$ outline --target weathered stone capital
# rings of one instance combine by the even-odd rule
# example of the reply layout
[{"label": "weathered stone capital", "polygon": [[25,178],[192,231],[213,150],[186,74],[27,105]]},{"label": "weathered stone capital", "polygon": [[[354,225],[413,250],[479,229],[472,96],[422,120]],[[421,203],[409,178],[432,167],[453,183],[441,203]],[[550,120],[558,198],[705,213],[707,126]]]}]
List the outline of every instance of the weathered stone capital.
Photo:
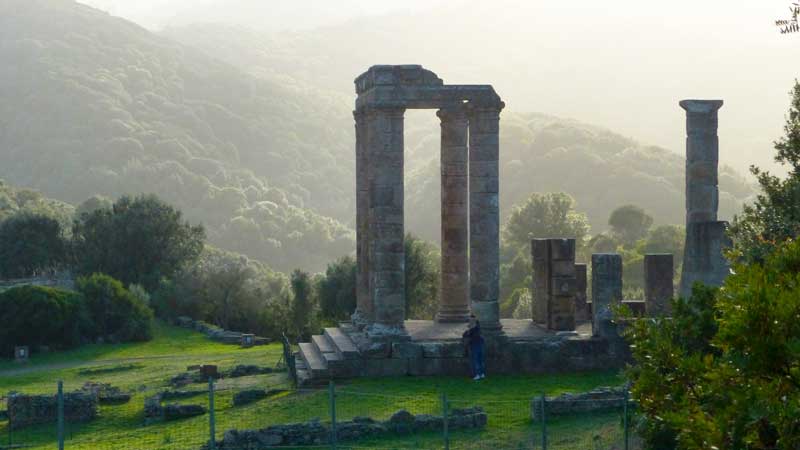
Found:
[{"label": "weathered stone capital", "polygon": [[468,119],[467,112],[464,108],[455,107],[457,108],[443,108],[438,110],[436,114],[440,119],[442,123],[449,122],[465,121]]},{"label": "weathered stone capital", "polygon": [[493,113],[499,116],[500,112],[504,109],[506,103],[500,101],[496,103],[487,104],[477,103],[470,102],[465,105],[468,111],[469,115],[486,114],[491,114]]},{"label": "weathered stone capital", "polygon": [[713,113],[720,109],[723,105],[723,100],[709,100],[689,99],[679,101],[679,105],[685,110],[690,113]]}]

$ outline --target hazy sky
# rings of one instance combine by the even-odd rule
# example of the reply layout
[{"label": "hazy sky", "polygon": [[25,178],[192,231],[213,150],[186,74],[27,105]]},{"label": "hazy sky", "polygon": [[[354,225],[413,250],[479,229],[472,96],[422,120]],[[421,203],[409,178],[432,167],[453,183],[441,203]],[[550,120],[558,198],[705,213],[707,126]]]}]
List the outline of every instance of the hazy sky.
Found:
[{"label": "hazy sky", "polygon": [[[683,98],[723,98],[726,104],[720,112],[721,159],[744,172],[751,162],[770,168],[773,152],[771,142],[780,136],[793,80],[800,76],[800,34],[780,35],[773,22],[787,17],[792,0],[672,0],[660,3],[637,0],[496,0],[479,2],[468,0],[291,0],[83,0],[152,29],[198,22],[226,22],[266,31],[310,28],[338,24],[351,19],[403,11],[435,18],[459,15],[462,29],[455,30],[446,20],[398,32],[384,54],[369,55],[371,63],[423,63],[451,83],[493,83],[510,108],[519,111],[536,111],[574,118],[606,127],[646,143],[684,152],[683,114],[676,104]],[[406,44],[412,32],[422,45],[416,48]],[[351,90],[351,77],[344,77],[342,84]],[[403,55],[404,61],[394,61],[395,55]],[[362,70],[354,67],[352,77]],[[344,51],[358,52],[358,46]],[[380,24],[381,16],[370,22]],[[425,11],[438,10],[438,16]]]}]

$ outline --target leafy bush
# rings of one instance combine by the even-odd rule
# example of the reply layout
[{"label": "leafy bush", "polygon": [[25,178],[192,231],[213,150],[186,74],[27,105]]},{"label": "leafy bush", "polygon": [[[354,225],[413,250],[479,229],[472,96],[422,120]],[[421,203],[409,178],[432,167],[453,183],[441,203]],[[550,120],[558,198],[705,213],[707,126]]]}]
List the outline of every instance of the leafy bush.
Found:
[{"label": "leafy bush", "polygon": [[628,371],[643,418],[640,433],[647,442],[646,449],[707,449],[795,449],[800,444],[800,348],[800,241],[780,245],[761,263],[737,265],[721,289],[710,289],[696,285],[691,299],[674,301],[672,318],[636,322],[627,333],[636,363]]},{"label": "leafy bush", "polygon": [[75,292],[53,288],[37,286],[21,286],[0,292],[0,352],[2,356],[11,356],[15,345],[29,345],[34,350],[39,346],[48,346],[54,349],[62,349],[78,346],[81,342],[82,332],[86,327],[88,319],[81,294]]},{"label": "leafy bush", "polygon": [[356,282],[357,262],[352,256],[346,256],[328,265],[325,275],[319,279],[317,289],[322,316],[326,319],[335,320],[347,320],[354,311],[356,306]]},{"label": "leafy bush", "polygon": [[125,289],[122,283],[107,275],[101,274],[95,274],[78,279],[77,286],[79,291],[83,294],[87,312],[92,325],[85,330],[86,337],[94,340],[101,339],[113,342],[146,341],[152,338],[153,328],[153,313],[144,299],[138,297]]}]

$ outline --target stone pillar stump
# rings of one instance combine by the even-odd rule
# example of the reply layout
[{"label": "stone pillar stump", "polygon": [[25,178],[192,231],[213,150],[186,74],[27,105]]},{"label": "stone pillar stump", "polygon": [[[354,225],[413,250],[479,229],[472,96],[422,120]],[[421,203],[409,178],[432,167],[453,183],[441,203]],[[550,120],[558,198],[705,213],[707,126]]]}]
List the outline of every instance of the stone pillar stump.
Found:
[{"label": "stone pillar stump", "polygon": [[622,298],[622,257],[618,254],[592,254],[592,296],[593,318],[593,335],[608,338],[616,338],[616,330],[611,322],[613,318],[612,306],[621,304]]},{"label": "stone pillar stump", "polygon": [[645,307],[646,315],[651,317],[660,316],[671,316],[671,306],[670,302],[674,295],[674,263],[672,254],[645,254],[644,259]]}]

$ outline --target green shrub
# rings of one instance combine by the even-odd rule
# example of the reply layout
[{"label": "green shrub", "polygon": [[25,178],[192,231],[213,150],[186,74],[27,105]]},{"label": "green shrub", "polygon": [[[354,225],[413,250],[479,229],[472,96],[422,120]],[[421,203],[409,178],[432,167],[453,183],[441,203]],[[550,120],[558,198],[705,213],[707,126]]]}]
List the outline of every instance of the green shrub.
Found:
[{"label": "green shrub", "polygon": [[144,299],[138,297],[125,289],[122,283],[107,275],[97,273],[90,276],[80,278],[77,283],[78,290],[83,294],[87,312],[91,321],[91,327],[85,330],[85,335],[93,340],[101,339],[113,342],[146,341],[152,338],[153,328],[153,313]]},{"label": "green shrub", "polygon": [[81,331],[87,325],[87,316],[82,296],[75,292],[60,289],[37,286],[20,286],[0,293],[0,356],[11,356],[15,345],[29,345],[35,350],[37,346],[48,346],[54,349],[63,349],[76,346],[81,343]]}]

